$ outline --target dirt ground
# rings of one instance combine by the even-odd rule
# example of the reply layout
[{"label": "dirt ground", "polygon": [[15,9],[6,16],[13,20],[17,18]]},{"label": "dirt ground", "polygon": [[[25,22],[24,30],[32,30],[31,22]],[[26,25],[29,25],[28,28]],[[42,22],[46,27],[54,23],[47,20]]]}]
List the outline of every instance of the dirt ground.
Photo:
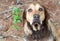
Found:
[{"label": "dirt ground", "polygon": [[[23,41],[22,37],[24,36],[23,27],[22,28],[22,23],[18,23],[17,25],[19,26],[19,30],[14,29],[16,28],[11,28],[12,22],[12,17],[10,17],[10,18],[5,20],[5,18],[11,15],[11,12],[9,12],[1,13],[9,9],[13,6],[17,4],[17,1],[15,0],[0,0],[0,38],[1,38],[2,35],[4,35],[8,37],[4,38],[1,39],[0,40],[1,41]],[[60,28],[60,0],[36,0],[38,1],[44,6],[46,7],[47,11],[50,16],[50,17],[53,21],[55,24],[57,29],[59,30]],[[24,4],[28,5],[27,4],[34,1],[32,0],[20,0],[20,4],[25,5]],[[21,6],[21,9],[24,9],[24,5],[22,8]],[[13,37],[12,38],[12,36],[13,36]]]}]

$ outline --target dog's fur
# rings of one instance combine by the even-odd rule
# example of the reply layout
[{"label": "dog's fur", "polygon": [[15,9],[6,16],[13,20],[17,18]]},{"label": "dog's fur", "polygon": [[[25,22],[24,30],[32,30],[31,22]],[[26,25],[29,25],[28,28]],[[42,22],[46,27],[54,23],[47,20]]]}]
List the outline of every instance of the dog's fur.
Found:
[{"label": "dog's fur", "polygon": [[[31,3],[31,5],[30,3],[28,7],[27,5],[27,9],[26,7],[23,13],[23,23],[24,29],[26,40],[27,41],[54,41],[54,39],[52,33],[50,29],[47,25],[47,17],[48,19],[46,10],[41,4],[37,3]],[[33,15],[39,15],[35,17],[35,18],[39,16],[39,18],[36,22],[37,23],[38,22],[37,26],[38,24],[38,27],[35,27],[35,22],[34,21],[35,21],[33,17],[35,16]]]},{"label": "dog's fur", "polygon": [[49,19],[48,22],[48,24],[51,28],[52,33],[55,39],[55,41],[60,41],[60,28],[57,29],[51,19]]}]

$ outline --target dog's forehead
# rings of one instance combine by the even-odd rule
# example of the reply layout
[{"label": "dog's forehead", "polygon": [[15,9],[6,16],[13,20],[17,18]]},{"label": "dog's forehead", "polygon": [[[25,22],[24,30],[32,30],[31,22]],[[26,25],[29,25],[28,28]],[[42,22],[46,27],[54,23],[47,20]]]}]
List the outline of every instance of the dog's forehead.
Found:
[{"label": "dog's forehead", "polygon": [[36,9],[43,8],[40,4],[36,3],[37,4],[30,4],[28,8]]}]

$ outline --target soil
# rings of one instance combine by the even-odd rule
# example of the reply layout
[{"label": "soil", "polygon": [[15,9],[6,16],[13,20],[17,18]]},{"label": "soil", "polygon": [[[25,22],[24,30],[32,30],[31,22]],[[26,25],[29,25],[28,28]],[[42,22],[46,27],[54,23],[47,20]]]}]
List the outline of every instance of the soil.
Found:
[{"label": "soil", "polygon": [[[23,41],[22,37],[24,36],[24,31],[23,31],[22,23],[18,23],[17,26],[19,26],[19,30],[16,30],[16,29],[11,27],[12,26],[12,20],[13,20],[13,17],[10,17],[9,19],[4,19],[11,15],[11,12],[5,12],[5,13],[1,13],[1,12],[4,12],[5,10],[7,10],[17,4],[17,1],[16,0],[0,0],[0,35],[4,35],[7,36],[6,38],[2,38],[2,39],[0,39],[0,41]],[[45,7],[49,15],[50,15],[50,17],[53,21],[55,23],[56,27],[58,29],[58,31],[60,31],[59,29],[60,29],[60,0],[36,0],[39,1]],[[28,5],[28,3],[33,2],[33,0],[20,0],[20,4],[23,5],[25,4]],[[23,7],[21,7],[21,9],[24,9],[24,6]],[[11,35],[13,35],[11,36]],[[13,36],[13,37],[12,37]],[[18,38],[19,37],[19,38]]]}]

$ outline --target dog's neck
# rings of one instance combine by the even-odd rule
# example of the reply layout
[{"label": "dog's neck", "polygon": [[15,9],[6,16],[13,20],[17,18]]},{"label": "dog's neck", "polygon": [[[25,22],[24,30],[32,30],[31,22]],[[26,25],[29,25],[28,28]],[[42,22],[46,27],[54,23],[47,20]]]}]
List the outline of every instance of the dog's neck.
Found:
[{"label": "dog's neck", "polygon": [[50,31],[49,31],[47,26],[44,22],[41,26],[41,27],[45,27],[44,28],[38,31],[34,31],[32,27],[28,21],[27,20],[27,25],[29,29],[33,32],[32,35],[36,34],[38,38],[40,34],[40,38],[37,39],[40,39],[46,37],[48,37],[50,35]]}]

